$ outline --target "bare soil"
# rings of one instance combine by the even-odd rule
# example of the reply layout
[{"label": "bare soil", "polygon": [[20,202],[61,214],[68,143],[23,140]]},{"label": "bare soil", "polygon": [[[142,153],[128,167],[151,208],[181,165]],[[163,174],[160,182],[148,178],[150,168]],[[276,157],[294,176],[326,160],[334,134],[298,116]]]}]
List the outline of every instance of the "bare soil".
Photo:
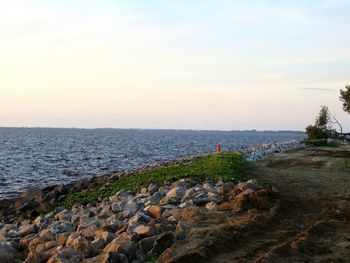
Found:
[{"label": "bare soil", "polygon": [[277,187],[282,195],[282,202],[277,214],[269,224],[265,224],[257,231],[250,231],[233,240],[212,253],[217,254],[205,262],[279,262],[350,262],[350,169],[345,169],[344,160],[350,160],[350,146],[344,145],[336,148],[309,148],[286,153],[281,153],[273,155],[264,160],[257,162],[257,168],[252,177]]}]

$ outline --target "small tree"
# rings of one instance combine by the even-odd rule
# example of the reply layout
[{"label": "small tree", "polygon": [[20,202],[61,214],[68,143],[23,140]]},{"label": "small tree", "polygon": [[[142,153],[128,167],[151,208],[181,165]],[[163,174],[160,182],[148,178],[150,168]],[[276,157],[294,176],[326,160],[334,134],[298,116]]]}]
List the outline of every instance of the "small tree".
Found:
[{"label": "small tree", "polygon": [[343,108],[345,112],[350,113],[350,85],[346,85],[344,90],[340,90],[340,100],[341,100],[343,104]]},{"label": "small tree", "polygon": [[323,129],[327,129],[329,124],[330,117],[328,107],[326,106],[321,106],[321,109],[317,117],[316,116],[315,126],[316,126]]},{"label": "small tree", "polygon": [[321,109],[315,120],[315,125],[310,125],[306,127],[306,131],[308,136],[308,139],[312,140],[317,139],[325,139],[329,138],[333,131],[331,128],[331,124],[333,120],[333,116],[331,115],[327,106],[321,106]]}]

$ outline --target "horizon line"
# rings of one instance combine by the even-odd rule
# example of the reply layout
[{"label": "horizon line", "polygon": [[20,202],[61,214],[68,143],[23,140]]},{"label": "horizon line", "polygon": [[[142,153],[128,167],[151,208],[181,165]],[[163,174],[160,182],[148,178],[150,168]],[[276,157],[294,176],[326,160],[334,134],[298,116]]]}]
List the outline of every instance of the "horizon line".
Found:
[{"label": "horizon line", "polygon": [[164,130],[185,131],[209,131],[230,132],[239,131],[272,132],[296,132],[305,133],[305,131],[299,130],[270,130],[248,129],[229,129],[225,130],[217,129],[207,129],[175,128],[143,128],[113,127],[97,127],[93,128],[75,127],[59,127],[39,126],[0,126],[0,128],[4,128],[13,129],[15,128],[20,129],[66,129],[87,130],[100,130],[104,129],[135,130]]}]

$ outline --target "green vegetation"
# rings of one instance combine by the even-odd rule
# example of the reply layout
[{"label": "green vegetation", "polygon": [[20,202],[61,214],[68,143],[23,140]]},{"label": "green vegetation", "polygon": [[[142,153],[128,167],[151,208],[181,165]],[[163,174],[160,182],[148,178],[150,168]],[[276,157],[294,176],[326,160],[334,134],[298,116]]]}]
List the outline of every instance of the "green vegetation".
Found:
[{"label": "green vegetation", "polygon": [[150,182],[155,182],[159,185],[185,178],[193,178],[217,180],[221,179],[225,182],[238,182],[246,179],[245,174],[252,168],[252,164],[244,159],[241,155],[233,152],[228,152],[212,155],[204,156],[187,164],[176,166],[169,166],[159,167],[147,172],[136,172],[132,175],[111,182],[107,182],[99,186],[94,189],[75,193],[70,193],[66,196],[61,205],[64,207],[69,208],[76,204],[85,204],[99,200],[102,198],[111,196],[115,194],[121,189],[133,191],[137,191],[139,188],[148,186]]},{"label": "green vegetation", "polygon": [[340,90],[340,99],[343,105],[343,109],[345,112],[350,113],[350,85],[346,85],[345,88],[345,90]]},{"label": "green vegetation", "polygon": [[343,160],[339,169],[340,172],[349,172],[350,170],[350,164],[348,160]]},{"label": "green vegetation", "polygon": [[327,139],[313,139],[311,140],[309,139],[305,141],[306,144],[311,146],[322,147],[338,147],[339,145],[340,144],[334,141],[328,142]]},{"label": "green vegetation", "polygon": [[330,116],[329,111],[327,106],[321,106],[321,109],[319,113],[316,118],[315,123],[314,125],[310,125],[306,127],[306,131],[308,136],[308,140],[316,140],[325,139],[329,138],[330,132],[331,132],[329,123],[330,121]]},{"label": "green vegetation", "polygon": [[144,260],[145,262],[152,263],[156,263],[158,258],[159,257],[155,254],[150,253],[146,255],[145,254]]}]

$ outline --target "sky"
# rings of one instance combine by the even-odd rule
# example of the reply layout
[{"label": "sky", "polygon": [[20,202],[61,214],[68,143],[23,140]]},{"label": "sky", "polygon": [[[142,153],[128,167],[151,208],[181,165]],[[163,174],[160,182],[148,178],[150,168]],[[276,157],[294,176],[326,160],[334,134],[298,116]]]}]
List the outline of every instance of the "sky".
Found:
[{"label": "sky", "polygon": [[307,125],[313,123],[321,105],[327,105],[343,125],[346,130],[350,131],[350,115],[343,112],[338,91],[350,83],[350,0],[269,1],[263,0],[238,1],[232,0],[68,0],[55,1],[45,0],[0,0],[0,126],[23,127],[138,128],[158,128],[224,130],[304,130]]}]

